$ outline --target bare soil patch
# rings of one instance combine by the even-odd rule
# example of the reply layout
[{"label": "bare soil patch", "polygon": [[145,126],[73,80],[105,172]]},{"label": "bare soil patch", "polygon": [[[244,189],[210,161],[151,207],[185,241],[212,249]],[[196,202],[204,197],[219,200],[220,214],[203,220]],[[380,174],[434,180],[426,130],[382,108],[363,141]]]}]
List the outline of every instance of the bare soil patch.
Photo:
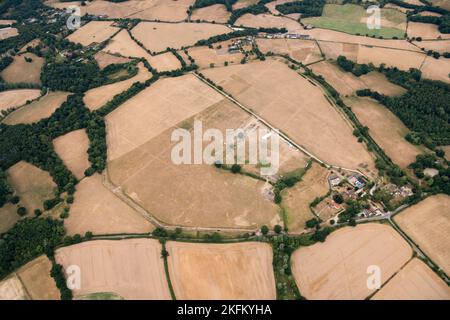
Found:
[{"label": "bare soil patch", "polygon": [[144,67],[143,63],[140,62],[138,65],[138,74],[133,77],[123,81],[117,82],[107,85],[98,87],[87,91],[84,96],[83,100],[85,104],[91,111],[96,110],[100,108],[105,105],[108,101],[112,100],[116,95],[121,93],[126,90],[130,87],[136,82],[144,82],[152,77],[151,73]]},{"label": "bare soil patch", "polygon": [[83,179],[85,170],[90,167],[90,163],[88,159],[87,151],[89,147],[89,139],[84,129],[80,129],[69,133],[65,135],[59,137],[53,140],[53,144],[55,151],[60,157],[69,170],[79,179]]},{"label": "bare soil patch", "polygon": [[325,98],[323,91],[282,63],[274,60],[265,61],[214,69],[204,70],[205,75],[223,88],[240,102],[258,114],[322,160],[335,165],[356,169],[363,169],[368,166],[370,171],[373,166],[373,161],[370,155],[362,145],[358,143],[352,134],[352,130],[339,113]]},{"label": "bare soil patch", "polygon": [[53,191],[56,186],[48,172],[42,170],[26,162],[22,161],[7,169],[9,179],[8,179],[11,186],[20,198],[20,205],[26,207],[29,213],[34,211],[34,209],[43,209],[43,201],[54,197]]},{"label": "bare soil patch", "polygon": [[149,239],[131,239],[116,241],[90,241],[59,249],[55,253],[56,260],[66,268],[71,265],[79,265],[81,272],[81,289],[73,291],[75,297],[101,292],[113,292],[126,299],[135,300],[167,300],[171,299],[166,279],[163,260],[161,256],[162,247],[157,240]]},{"label": "bare soil patch", "polygon": [[119,30],[119,28],[112,26],[112,21],[91,21],[67,37],[69,41],[82,44],[83,46],[87,46],[93,43],[100,43],[106,40]]},{"label": "bare soil patch", "polygon": [[196,300],[206,299],[211,300],[254,300],[272,300],[276,298],[275,283],[272,266],[273,253],[269,244],[251,242],[231,244],[199,244],[176,242],[167,242],[169,271],[170,277],[177,299]]},{"label": "bare soil patch", "polygon": [[15,108],[24,105],[28,101],[34,100],[34,99],[38,98],[41,94],[40,90],[36,89],[19,89],[15,90],[11,90],[0,92],[0,111],[4,110],[8,110],[10,108]]},{"label": "bare soil patch", "polygon": [[13,125],[22,123],[25,124],[29,124],[37,122],[42,119],[50,117],[56,109],[60,107],[62,103],[66,101],[69,93],[56,91],[58,92],[50,92],[46,95],[33,102],[18,109],[6,117],[3,122],[9,125]]},{"label": "bare soil patch", "polygon": [[288,218],[288,227],[290,231],[298,232],[304,230],[306,221],[307,221],[315,217],[312,213],[309,204],[316,198],[325,195],[329,189],[329,185],[327,180],[328,170],[322,167],[318,164],[314,162],[303,177],[301,181],[297,183],[294,187],[287,189],[283,194],[283,200],[282,204],[287,212]]},{"label": "bare soil patch", "polygon": [[206,39],[212,36],[231,32],[231,29],[223,25],[203,23],[176,23],[178,24],[168,23],[140,22],[132,31],[132,33],[145,47],[153,52],[160,52],[170,48],[178,49],[195,44],[199,40]]},{"label": "bare soil patch", "polygon": [[450,300],[450,289],[446,283],[440,278],[423,262],[417,258],[414,258],[398,273],[378,292],[372,297],[372,300]]},{"label": "bare soil patch", "polygon": [[88,231],[98,234],[137,233],[145,233],[153,230],[153,225],[149,222],[139,213],[130,207],[116,196],[103,185],[101,176],[97,174],[83,179],[77,186],[77,190],[75,194],[75,200],[71,208],[69,218],[65,220],[65,224],[68,234],[83,234]]},{"label": "bare soil patch", "polygon": [[398,214],[394,219],[405,233],[415,241],[426,254],[441,268],[448,274],[450,274],[450,241],[448,241],[450,226],[450,197],[447,195],[440,194],[432,196]]},{"label": "bare soil patch", "polygon": [[290,56],[293,59],[307,65],[308,64],[313,63],[319,61],[323,59],[319,48],[316,42],[312,40],[286,39],[257,39],[257,44],[260,50],[264,53],[271,52],[277,54],[281,54]]},{"label": "bare soil patch", "polygon": [[[44,59],[35,55],[31,53],[27,53],[22,55],[16,55],[12,63],[5,69],[1,72],[1,76],[6,82],[13,83],[17,83],[21,82],[32,83],[40,84],[40,75],[41,69],[44,63]],[[31,58],[33,60],[30,62],[26,62],[26,57],[27,59]]]},{"label": "bare soil patch", "polygon": [[364,126],[368,126],[372,137],[381,147],[392,160],[394,162],[402,168],[407,169],[408,165],[414,162],[417,155],[424,152],[421,148],[412,144],[405,140],[405,135],[410,132],[403,123],[388,109],[372,99],[366,98],[362,98],[352,97],[345,101],[353,111]]},{"label": "bare soil patch", "polygon": [[302,295],[311,300],[324,299],[362,300],[375,291],[367,288],[367,270],[369,266],[376,265],[381,268],[381,282],[384,283],[412,257],[412,250],[406,241],[390,226],[374,223],[360,224],[355,227],[345,227],[336,231],[330,235],[324,243],[317,243],[308,247],[302,247],[294,252],[292,256],[292,269],[295,280]]}]

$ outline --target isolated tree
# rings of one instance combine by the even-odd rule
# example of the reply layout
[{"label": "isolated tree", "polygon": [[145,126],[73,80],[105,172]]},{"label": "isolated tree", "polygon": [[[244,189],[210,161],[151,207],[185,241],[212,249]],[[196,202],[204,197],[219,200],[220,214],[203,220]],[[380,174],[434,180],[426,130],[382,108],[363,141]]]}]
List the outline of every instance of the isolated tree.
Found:
[{"label": "isolated tree", "polygon": [[282,232],[282,228],[281,226],[277,224],[277,225],[274,226],[274,229],[275,233],[280,234]]},{"label": "isolated tree", "polygon": [[261,232],[263,235],[267,235],[269,231],[269,228],[265,225],[264,224],[261,228]]}]

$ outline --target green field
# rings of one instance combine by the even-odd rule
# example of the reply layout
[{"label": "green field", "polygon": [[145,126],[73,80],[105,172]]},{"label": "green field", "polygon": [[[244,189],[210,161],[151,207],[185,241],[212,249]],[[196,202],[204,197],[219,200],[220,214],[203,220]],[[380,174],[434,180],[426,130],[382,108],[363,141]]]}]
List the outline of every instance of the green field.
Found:
[{"label": "green field", "polygon": [[363,7],[351,4],[342,5],[328,4],[324,7],[323,15],[320,17],[314,17],[302,19],[301,22],[305,24],[310,24],[316,27],[321,28],[344,32],[351,34],[356,34],[373,36],[387,38],[391,38],[396,37],[400,39],[404,37],[406,26],[406,15],[394,9],[381,9],[381,29],[368,29],[364,18],[369,16]]}]

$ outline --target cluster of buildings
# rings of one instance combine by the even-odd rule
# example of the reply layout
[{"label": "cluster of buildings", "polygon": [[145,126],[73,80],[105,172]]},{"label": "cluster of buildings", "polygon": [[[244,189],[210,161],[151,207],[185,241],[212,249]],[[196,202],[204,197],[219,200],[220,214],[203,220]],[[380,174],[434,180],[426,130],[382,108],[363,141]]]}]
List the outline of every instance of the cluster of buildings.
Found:
[{"label": "cluster of buildings", "polygon": [[231,41],[231,45],[228,46],[228,53],[231,54],[239,53],[243,53],[246,51],[246,47],[249,48],[253,47],[254,39],[252,36],[248,36],[244,38],[234,39]]}]

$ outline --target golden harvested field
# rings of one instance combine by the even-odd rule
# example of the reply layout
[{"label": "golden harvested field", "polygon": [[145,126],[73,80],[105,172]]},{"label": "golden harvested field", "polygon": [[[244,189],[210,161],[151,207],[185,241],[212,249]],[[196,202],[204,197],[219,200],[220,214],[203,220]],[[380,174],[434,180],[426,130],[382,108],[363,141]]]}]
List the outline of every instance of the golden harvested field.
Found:
[{"label": "golden harvested field", "polygon": [[376,91],[382,94],[390,96],[396,96],[404,94],[407,90],[402,87],[390,82],[384,74],[374,71],[372,71],[365,75],[362,75],[360,78],[364,83],[367,88],[371,88],[371,90]]},{"label": "golden harvested field", "polygon": [[6,28],[1,28],[0,31],[0,41],[12,37],[19,35],[19,33],[17,29],[15,28],[8,27]]},{"label": "golden harvested field", "polygon": [[346,43],[333,42],[323,41],[317,41],[322,51],[327,59],[332,59],[336,60],[340,55],[343,55],[352,61],[356,61],[358,54],[359,46],[358,44]]},{"label": "golden harvested field", "polygon": [[16,20],[0,19],[0,25],[11,25],[17,22],[16,21]]},{"label": "golden harvested field", "polygon": [[81,289],[72,291],[75,297],[102,292],[109,292],[117,294],[125,299],[136,300],[167,300],[171,299],[166,279],[163,261],[161,254],[162,247],[157,240],[149,239],[130,239],[117,241],[111,240],[90,241],[59,249],[55,253],[56,260],[66,268],[71,265],[76,265],[80,267],[81,275]]},{"label": "golden harvested field", "polygon": [[231,13],[227,11],[225,6],[222,4],[215,4],[210,6],[198,9],[195,9],[192,15],[191,16],[191,20],[194,21],[198,20],[222,23],[226,23],[230,17]]},{"label": "golden harvested field", "polygon": [[222,25],[203,23],[176,23],[178,24],[168,23],[142,22],[132,29],[133,36],[138,40],[149,50],[153,52],[160,52],[166,50],[168,47],[176,49],[194,44],[199,40],[208,38],[212,36],[228,33],[232,31],[230,28]]},{"label": "golden harvested field", "polygon": [[[224,132],[228,129],[245,127],[252,120],[248,115],[195,78],[191,75],[181,77],[161,80],[137,98],[148,97],[145,101],[154,101],[151,105],[146,104],[142,110],[137,103],[123,105],[107,116],[109,155],[108,170],[113,183],[121,187],[123,191],[158,219],[168,224],[201,227],[227,227],[255,229],[264,224],[272,226],[281,223],[277,206],[263,196],[267,185],[259,180],[216,168],[212,164],[180,165],[174,164],[171,158],[171,151],[177,143],[171,141],[171,135],[177,124],[181,127],[192,129],[194,118],[203,122],[203,129],[214,128]],[[160,99],[159,94],[164,94],[165,100]],[[197,88],[190,94],[189,88]],[[129,111],[132,107],[133,115]]]},{"label": "golden harvested field", "polygon": [[423,39],[450,39],[450,35],[448,34],[443,34],[439,32],[438,27],[437,25],[424,23],[414,22],[409,22],[408,25],[407,33],[409,38],[416,37],[414,38],[420,37]]},{"label": "golden harvested field", "polygon": [[42,119],[50,117],[54,112],[54,111],[60,107],[62,103],[66,101],[69,94],[70,93],[57,91],[55,92],[50,92],[46,95],[36,100],[31,103],[20,108],[10,114],[4,119],[4,123],[9,125],[22,124],[29,124],[37,122]]},{"label": "golden harvested field", "polygon": [[141,215],[126,204],[105,187],[102,182],[102,176],[96,174],[82,180],[77,186],[77,190],[75,194],[75,200],[71,208],[69,218],[65,219],[65,224],[68,234],[72,235],[77,234],[83,234],[88,231],[98,234],[137,233],[145,233],[153,230],[153,225],[149,222]]},{"label": "golden harvested field", "polygon": [[430,0],[433,4],[435,6],[439,6],[445,9],[450,10],[450,3],[446,0]]},{"label": "golden harvested field", "polygon": [[425,60],[426,56],[425,54],[416,52],[401,50],[382,48],[369,47],[363,45],[359,47],[358,54],[356,62],[360,64],[365,63],[365,64],[372,63],[376,66],[378,66],[383,63],[388,67],[396,67],[402,70],[408,70],[412,68],[420,69],[421,64]]},{"label": "golden harvested field", "polygon": [[394,219],[402,230],[415,242],[419,245],[422,250],[446,273],[450,275],[450,243],[448,239],[450,228],[450,196],[441,194],[432,196],[413,206],[408,208],[397,215]]},{"label": "golden harvested field", "polygon": [[67,37],[68,40],[75,43],[79,43],[84,46],[87,46],[93,43],[101,43],[111,37],[115,33],[120,29],[113,26],[111,21],[91,21],[74,32]]},{"label": "golden harvested field", "polygon": [[4,206],[0,208],[0,234],[5,232],[9,230],[20,218],[20,217],[17,213],[17,206],[9,203],[4,205]]},{"label": "golden harvested field", "polygon": [[232,7],[233,10],[235,10],[250,6],[251,5],[253,5],[259,2],[259,0],[237,0],[237,1]]},{"label": "golden harvested field", "polygon": [[378,292],[370,299],[375,300],[450,300],[450,289],[446,283],[438,276],[423,262],[419,258],[414,258],[401,270]]},{"label": "golden harvested field", "polygon": [[0,300],[30,300],[20,280],[14,272],[13,274],[9,276],[0,282]]},{"label": "golden harvested field", "polygon": [[103,69],[107,66],[111,64],[120,64],[129,62],[130,60],[131,59],[119,56],[118,56],[101,51],[98,51],[94,56],[100,68]]},{"label": "golden harvested field", "polygon": [[[231,45],[231,41],[227,41],[214,44],[212,49],[206,46],[198,47],[194,47],[188,50],[189,55],[194,59],[196,64],[201,68],[209,68],[211,63],[216,67],[224,66],[224,63],[227,62],[230,64],[235,64],[239,63],[245,57],[241,52],[232,54],[228,53],[228,46]],[[219,45],[221,47],[219,50]]]},{"label": "golden harvested field", "polygon": [[417,155],[424,152],[421,148],[410,143],[404,138],[406,134],[410,132],[406,126],[388,109],[374,100],[367,98],[352,97],[345,100],[346,104],[350,107],[364,126],[368,126],[372,137],[393,161],[403,169],[407,168],[409,164],[415,162]]},{"label": "golden harvested field", "polygon": [[249,13],[242,16],[233,24],[239,26],[258,28],[262,27],[266,28],[270,28],[274,27],[279,28],[286,28],[289,32],[293,33],[297,32],[302,33],[303,29],[301,25],[297,22],[285,17],[280,17],[269,14],[265,14],[253,15]]},{"label": "golden harvested field", "polygon": [[445,52],[450,52],[450,40],[434,40],[436,41],[430,40],[432,41],[419,41],[421,42],[416,41],[412,42],[419,47],[425,50],[431,50],[436,51],[441,53],[441,54]]},{"label": "golden harvested field", "polygon": [[43,209],[43,201],[54,197],[53,192],[56,186],[48,172],[42,170],[26,162],[22,161],[7,169],[9,178],[8,180],[11,186],[20,198],[20,205],[26,207],[28,210],[29,214],[35,209]]},{"label": "golden harvested field", "polygon": [[381,271],[381,282],[383,283],[399,270],[412,256],[412,250],[408,244],[392,227],[377,223],[359,224],[355,227],[345,227],[334,232],[329,236],[324,243],[319,243],[306,247],[302,247],[294,252],[292,256],[292,271],[299,290],[304,297],[311,300],[323,299],[338,300],[362,300],[375,291],[367,288],[368,266],[377,265]]},{"label": "golden harvested field", "polygon": [[328,170],[313,162],[312,166],[308,170],[300,182],[297,183],[294,187],[287,189],[283,192],[283,199],[282,206],[286,209],[289,231],[293,231],[295,232],[305,230],[305,221],[315,218],[311,211],[309,205],[315,198],[325,195],[329,189],[329,185],[327,180]]},{"label": "golden harvested field", "polygon": [[70,171],[75,175],[77,179],[83,179],[85,170],[89,168],[90,164],[87,153],[89,146],[90,141],[84,129],[80,129],[66,134],[57,138],[53,140],[53,144],[55,151],[59,156]]},{"label": "golden harvested field", "polygon": [[364,169],[367,165],[369,170],[373,169],[373,160],[371,156],[352,134],[352,129],[335,108],[327,101],[322,90],[312,84],[281,62],[270,60],[266,61],[206,70],[203,73],[244,105],[251,109],[271,124],[290,136],[293,140],[324,161],[339,166],[356,169]]},{"label": "golden harvested field", "polygon": [[41,95],[41,91],[37,89],[18,89],[16,90],[11,90],[0,92],[0,111],[4,110],[8,110],[10,108],[15,108],[24,105],[28,101],[33,100],[37,98]]},{"label": "golden harvested field", "polygon": [[[105,15],[111,18],[137,18],[151,20],[176,21],[181,21],[187,18],[187,13],[188,7],[194,3],[194,0],[134,0],[116,3],[108,1],[96,0],[92,1],[87,1],[85,6],[81,6],[81,13],[82,17],[86,13],[94,15]],[[66,8],[70,5],[76,5],[80,6],[80,1],[76,1],[65,3],[61,3],[56,0],[47,0],[45,4],[57,8]]]},{"label": "golden harvested field", "polygon": [[[23,82],[40,84],[40,75],[41,69],[44,63],[44,58],[39,57],[31,53],[25,53],[27,54],[19,55],[15,56],[13,61],[7,68],[2,71],[0,75],[6,82],[13,83]],[[24,58],[31,58],[33,62],[26,62]]]},{"label": "golden harvested field", "polygon": [[282,4],[289,2],[292,2],[292,0],[276,0],[271,2],[270,2],[264,5],[269,9],[269,10],[271,13],[276,14],[281,14],[277,9],[276,11],[276,6]]},{"label": "golden harvested field", "polygon": [[181,68],[181,64],[179,60],[177,59],[173,53],[169,52],[165,53],[153,56],[149,56],[148,61],[152,67],[156,69],[160,72],[162,72],[174,70]]},{"label": "golden harvested field", "polygon": [[450,146],[442,146],[444,147],[440,147],[445,151],[445,157],[449,162],[450,160]]},{"label": "golden harvested field", "polygon": [[109,101],[113,99],[115,95],[119,94],[126,90],[130,87],[136,82],[144,82],[152,77],[151,73],[145,68],[141,61],[138,65],[138,74],[133,77],[123,81],[113,83],[108,85],[98,87],[87,91],[84,96],[83,100],[85,104],[91,111],[96,110],[102,107]]},{"label": "golden harvested field", "polygon": [[287,54],[293,59],[307,65],[321,60],[322,58],[319,47],[318,47],[316,42],[311,40],[287,39],[266,39],[257,39],[256,41],[259,48],[265,55],[268,52],[272,52],[278,54]]},{"label": "golden harvested field", "polygon": [[275,281],[272,266],[273,253],[270,245],[263,243],[251,242],[231,244],[198,244],[169,241],[166,246],[169,253],[168,261],[170,277],[177,299],[184,300],[272,300],[276,299]]},{"label": "golden harvested field", "polygon": [[28,295],[32,300],[60,300],[60,292],[54,280],[51,276],[50,273],[52,266],[51,262],[46,255],[42,255],[23,266],[16,273],[25,288]]},{"label": "golden harvested field", "polygon": [[421,69],[423,77],[435,80],[439,80],[445,82],[450,83],[450,76],[449,78],[450,70],[450,59],[443,58],[437,59],[432,58],[434,57],[427,56],[423,64]]},{"label": "golden harvested field", "polygon": [[427,11],[423,11],[418,14],[421,16],[434,16],[439,17],[443,15],[435,12]]}]

